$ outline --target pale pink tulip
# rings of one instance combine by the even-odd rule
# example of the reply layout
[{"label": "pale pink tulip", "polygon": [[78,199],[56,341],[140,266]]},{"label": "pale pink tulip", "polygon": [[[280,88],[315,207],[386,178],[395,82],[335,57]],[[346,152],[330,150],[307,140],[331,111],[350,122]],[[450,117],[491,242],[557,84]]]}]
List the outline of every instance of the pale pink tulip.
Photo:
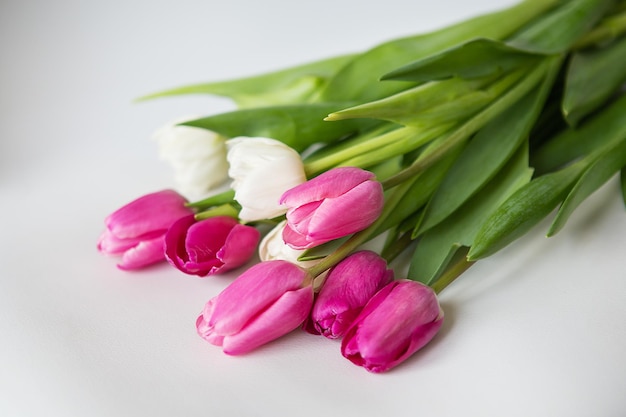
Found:
[{"label": "pale pink tulip", "polygon": [[313,300],[313,292],[311,280],[305,270],[287,261],[276,260],[256,264],[241,275],[219,294],[208,302],[196,322],[198,334],[210,343],[222,347],[224,352],[231,355],[243,354],[286,334],[299,327],[309,314]]},{"label": "pale pink tulip", "polygon": [[310,318],[315,332],[332,339],[342,337],[368,301],[380,289],[392,281],[393,277],[393,270],[387,268],[386,261],[373,251],[359,251],[347,257],[335,266],[331,268],[315,301]]},{"label": "pale pink tulip", "polygon": [[287,207],[287,225],[283,231],[283,240],[294,249],[307,249],[344,236],[363,230],[374,222],[379,216],[382,210],[384,202],[382,185],[374,179],[374,174],[356,167],[339,167],[326,172],[285,192],[280,199],[280,203]]},{"label": "pale pink tulip", "polygon": [[118,268],[126,270],[137,269],[165,260],[164,249],[164,236],[169,227],[180,218],[193,214],[192,210],[185,207],[186,200],[179,194],[171,190],[165,190],[145,195],[125,205],[105,218],[106,229],[99,238],[97,247],[100,252],[107,255],[122,255]]},{"label": "pale pink tulip", "polygon": [[165,254],[168,261],[174,266],[184,273],[202,276],[212,275],[225,272],[241,266],[249,260],[256,251],[256,247],[260,238],[260,232],[254,227],[240,224],[236,219],[226,216],[219,216],[197,221],[192,215],[180,219],[172,225],[165,235]]},{"label": "pale pink tulip", "polygon": [[424,346],[436,335],[442,325],[444,315],[433,289],[423,284],[408,280],[401,280],[390,283],[376,294],[366,305],[347,332],[342,342],[341,351],[344,357],[371,372],[384,372],[398,365]]}]

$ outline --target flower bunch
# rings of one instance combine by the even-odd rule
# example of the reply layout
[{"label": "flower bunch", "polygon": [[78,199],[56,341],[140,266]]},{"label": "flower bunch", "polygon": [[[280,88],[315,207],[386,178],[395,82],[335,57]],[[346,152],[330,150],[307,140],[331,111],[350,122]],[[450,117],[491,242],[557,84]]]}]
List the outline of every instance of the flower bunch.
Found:
[{"label": "flower bunch", "polygon": [[[435,337],[445,318],[436,295],[474,263],[511,243],[557,209],[548,236],[558,232],[578,205],[614,175],[626,169],[626,72],[622,69],[626,53],[626,0],[526,0],[507,9],[477,17],[434,32],[388,41],[371,49],[248,78],[176,88],[146,98],[201,92],[229,97],[239,106],[237,110],[186,121],[160,132],[161,153],[173,163],[187,189],[203,190],[207,197],[191,202],[175,191],[163,191],[139,198],[109,216],[98,247],[102,252],[122,256],[121,269],[140,268],[162,260],[188,274],[208,277],[246,264],[258,250],[260,260],[207,302],[196,323],[199,336],[233,355],[245,353],[298,328],[332,339],[340,339],[344,357],[372,372],[385,372],[401,363]],[[411,251],[407,275],[397,279],[392,262],[405,251]],[[375,252],[363,247],[380,235],[385,241]],[[178,134],[186,136],[184,142],[171,138]]]}]

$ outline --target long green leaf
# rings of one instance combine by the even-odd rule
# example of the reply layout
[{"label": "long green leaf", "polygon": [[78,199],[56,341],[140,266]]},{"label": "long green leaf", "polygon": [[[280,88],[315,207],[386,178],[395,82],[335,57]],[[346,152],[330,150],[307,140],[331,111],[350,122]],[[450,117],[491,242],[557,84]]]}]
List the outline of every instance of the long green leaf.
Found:
[{"label": "long green leaf", "polygon": [[613,4],[615,0],[569,0],[553,11],[546,14],[507,41],[511,45],[526,50],[539,53],[552,54],[562,53],[566,51],[604,16]]},{"label": "long green leaf", "polygon": [[421,233],[436,225],[456,210],[496,174],[526,139],[542,108],[553,83],[557,71],[553,71],[552,76],[547,76],[540,87],[530,92],[525,96],[491,121],[473,137],[450,170],[426,207],[421,223],[416,231]]},{"label": "long green leaf", "polygon": [[512,47],[500,41],[482,38],[472,40],[404,66],[384,75],[382,80],[397,80],[419,82],[424,82],[455,77],[466,79],[471,79],[491,76],[503,73],[518,67],[531,64],[540,58],[537,54]]},{"label": "long green leaf", "polygon": [[441,223],[424,234],[419,241],[413,255],[408,274],[409,278],[431,285],[451,260],[458,248],[471,245],[478,231],[479,226],[491,212],[515,190],[529,181],[532,175],[532,170],[528,168],[528,147],[525,145],[520,147],[515,154],[495,177],[478,193],[469,200],[456,212]]},{"label": "long green leaf", "polygon": [[559,209],[547,235],[552,236],[562,229],[570,216],[579,205],[589,196],[618,172],[626,165],[626,135],[614,146],[608,146],[601,156],[591,164],[581,176]]},{"label": "long green leaf", "polygon": [[562,108],[563,113],[567,121],[573,126],[578,125],[581,119],[605,103],[626,80],[626,36],[621,39],[607,46],[591,50],[576,53],[572,56],[567,73]]},{"label": "long green leaf", "polygon": [[622,95],[603,110],[596,116],[586,121],[575,129],[568,129],[547,142],[531,154],[531,164],[539,173],[550,172],[592,151],[601,147],[615,137],[621,137],[626,131],[626,123],[624,123],[624,115],[626,115],[626,95]]},{"label": "long green leaf", "polygon": [[494,211],[489,216],[482,224],[468,254],[468,260],[473,261],[489,256],[503,248],[523,235],[549,214],[565,197],[585,168],[585,163],[579,162],[575,164],[556,172],[538,177],[519,189]]},{"label": "long green leaf", "polygon": [[379,45],[370,50],[359,55],[337,73],[330,81],[322,93],[321,98],[326,101],[342,101],[347,99],[363,102],[379,99],[401,91],[413,85],[413,83],[394,81],[378,82],[381,76],[399,67],[449,48],[473,38],[504,39],[541,14],[558,4],[559,0],[526,0],[507,9],[473,18],[430,33],[393,40]]},{"label": "long green leaf", "polygon": [[402,196],[394,208],[393,214],[386,218],[378,227],[377,233],[381,233],[388,229],[397,225],[423,207],[442,180],[448,170],[460,153],[460,148],[454,152],[451,152],[413,180],[402,184],[406,189],[402,190]]},{"label": "long green leaf", "polygon": [[336,103],[317,103],[297,105],[266,107],[238,110],[207,117],[183,123],[185,125],[203,128],[217,132],[229,138],[240,136],[272,138],[281,141],[298,151],[303,151],[311,145],[317,143],[328,143],[342,138],[357,131],[371,127],[375,121],[367,120],[349,120],[331,123],[323,121],[323,117],[330,112],[345,105]]},{"label": "long green leaf", "polygon": [[209,94],[228,97],[233,99],[241,108],[260,106],[290,104],[311,101],[322,88],[330,77],[354,57],[354,53],[305,64],[290,68],[259,75],[232,80],[191,85],[167,90],[142,97],[138,100],[145,100],[163,97],[190,94]]}]

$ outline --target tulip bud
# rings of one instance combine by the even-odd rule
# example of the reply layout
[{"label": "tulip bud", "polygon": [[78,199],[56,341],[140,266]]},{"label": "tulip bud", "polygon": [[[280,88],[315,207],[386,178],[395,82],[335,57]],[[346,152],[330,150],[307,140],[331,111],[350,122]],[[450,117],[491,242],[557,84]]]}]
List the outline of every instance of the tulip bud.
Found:
[{"label": "tulip bud", "polygon": [[243,354],[290,332],[300,326],[310,312],[313,300],[313,291],[311,281],[305,270],[286,261],[277,260],[256,264],[241,275],[219,294],[208,302],[196,323],[197,330],[200,336],[210,343],[222,347],[224,352],[231,355]]},{"label": "tulip bud", "polygon": [[118,267],[125,270],[138,269],[165,260],[164,249],[164,236],[169,227],[179,219],[193,214],[193,211],[185,207],[186,200],[173,190],[165,190],[145,195],[127,204],[106,217],[105,222],[106,228],[98,240],[98,250],[107,255],[123,255]]},{"label": "tulip bud", "polygon": [[[206,129],[172,123],[161,128],[154,133],[153,137],[159,144],[159,156],[171,165],[174,171],[174,179],[178,188],[184,195],[194,199],[205,196],[209,192],[227,181],[228,164],[226,158],[226,152],[225,137]],[[181,123],[192,118],[180,119],[177,123]]]},{"label": "tulip bud", "polygon": [[280,196],[287,190],[306,181],[302,160],[297,152],[280,141],[264,138],[251,138],[242,137],[227,140],[228,149],[227,158],[230,165],[228,173],[233,180],[232,187],[235,192],[235,199],[242,207],[239,216],[242,221],[253,221],[273,218],[284,214],[286,209],[279,204]]},{"label": "tulip bud", "polygon": [[356,167],[338,167],[330,170],[285,192],[279,202],[287,207],[287,224],[282,237],[294,249],[307,249],[324,243],[362,230],[369,226],[380,216],[384,203],[383,189],[380,183],[374,180],[374,174]]},{"label": "tulip bud", "polygon": [[304,268],[310,267],[319,262],[319,260],[299,261],[298,259],[305,251],[292,248],[285,243],[282,237],[283,230],[286,224],[286,221],[282,221],[264,236],[259,245],[259,257],[261,261],[280,260],[285,260]]},{"label": "tulip bud", "polygon": [[373,251],[359,251],[347,257],[330,270],[312,308],[311,319],[314,329],[325,337],[333,339],[342,337],[365,305],[376,292],[393,280],[393,270],[387,268],[386,261]]},{"label": "tulip bud", "polygon": [[168,261],[182,272],[202,276],[212,275],[225,272],[241,266],[249,260],[256,251],[256,246],[260,238],[260,233],[256,228],[240,224],[236,219],[226,216],[217,216],[196,222],[193,215],[182,218],[173,224],[167,232],[165,238],[165,253]]},{"label": "tulip bud", "polygon": [[347,332],[342,342],[341,351],[344,357],[371,372],[384,372],[398,365],[424,346],[434,337],[442,325],[444,315],[439,305],[436,294],[430,287],[415,281],[403,280],[390,283],[382,289],[368,302]]}]

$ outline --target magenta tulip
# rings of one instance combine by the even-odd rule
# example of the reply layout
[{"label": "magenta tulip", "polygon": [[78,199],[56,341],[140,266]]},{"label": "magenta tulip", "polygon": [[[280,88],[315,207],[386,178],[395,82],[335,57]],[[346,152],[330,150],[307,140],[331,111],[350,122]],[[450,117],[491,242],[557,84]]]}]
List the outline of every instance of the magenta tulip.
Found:
[{"label": "magenta tulip", "polygon": [[314,304],[310,319],[315,332],[332,339],[342,337],[365,305],[376,292],[393,280],[393,270],[387,268],[387,262],[373,251],[359,251],[349,256],[329,270],[328,274]]},{"label": "magenta tulip", "polygon": [[433,338],[442,326],[444,316],[434,291],[426,285],[411,280],[401,280],[390,283],[376,294],[366,305],[347,332],[342,342],[341,351],[344,357],[371,372],[384,372],[398,365],[424,346]]},{"label": "magenta tulip", "polygon": [[164,249],[164,236],[169,227],[180,218],[193,214],[192,210],[185,207],[186,200],[173,190],[164,190],[140,197],[117,210],[105,218],[106,229],[99,238],[97,247],[100,252],[109,255],[122,255],[118,268],[126,270],[137,269],[165,260]]},{"label": "magenta tulip", "polygon": [[259,231],[254,227],[240,224],[236,219],[226,216],[218,216],[198,221],[191,215],[180,219],[173,224],[165,235],[165,254],[168,261],[182,272],[202,276],[213,275],[237,268],[247,262],[255,252],[260,236]]},{"label": "magenta tulip", "polygon": [[283,240],[294,249],[307,249],[321,244],[362,230],[369,226],[380,216],[384,202],[382,185],[374,179],[374,174],[356,167],[340,167],[328,171],[308,181],[289,190],[282,195],[280,202],[288,208],[286,215],[287,223],[283,233]]},{"label": "magenta tulip", "polygon": [[224,352],[231,355],[243,354],[286,334],[300,326],[310,312],[313,300],[312,281],[304,269],[286,261],[278,260],[256,264],[241,275],[219,294],[208,302],[196,323],[198,334],[210,343],[222,347]]}]

